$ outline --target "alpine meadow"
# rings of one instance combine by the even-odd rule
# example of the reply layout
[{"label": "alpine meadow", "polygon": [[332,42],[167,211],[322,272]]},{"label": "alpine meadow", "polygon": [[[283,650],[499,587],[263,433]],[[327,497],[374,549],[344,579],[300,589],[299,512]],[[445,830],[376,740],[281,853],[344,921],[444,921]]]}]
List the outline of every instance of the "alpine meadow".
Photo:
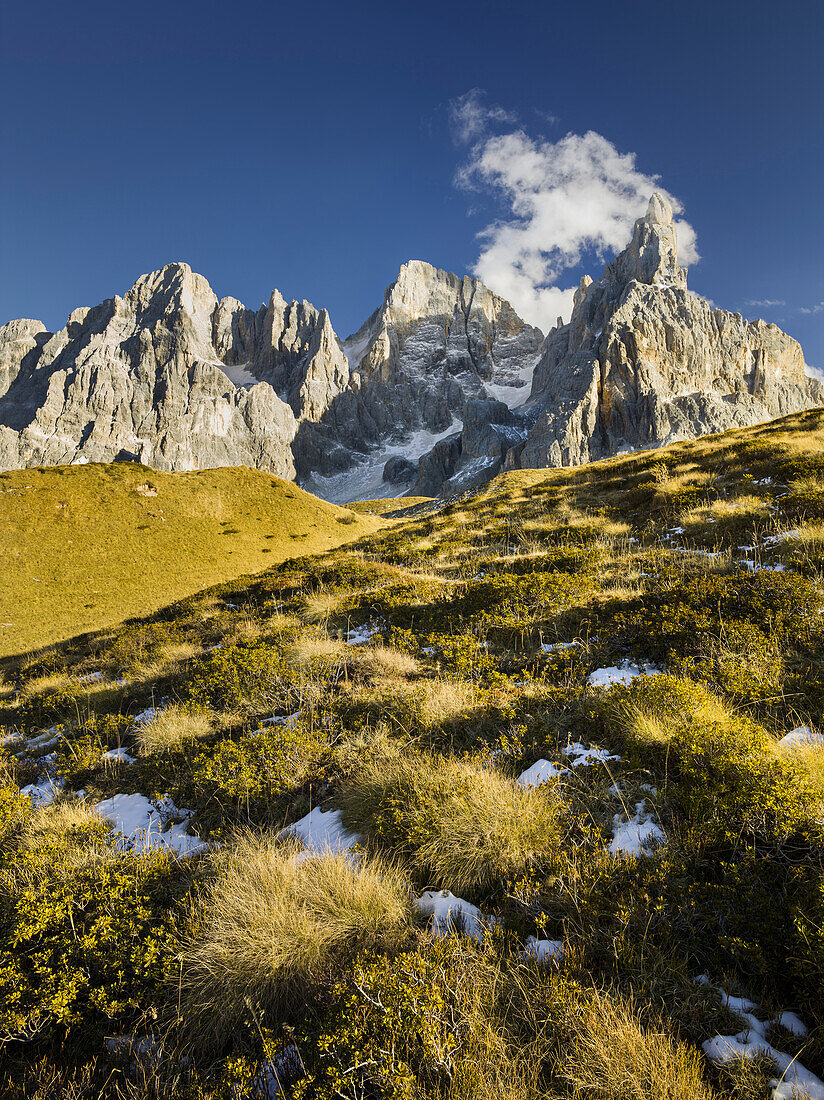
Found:
[{"label": "alpine meadow", "polygon": [[810,0],[562,5],[311,3],[64,5],[10,5],[2,20],[0,229],[0,1099],[17,1100],[824,1100],[824,222],[821,211],[824,9]]}]

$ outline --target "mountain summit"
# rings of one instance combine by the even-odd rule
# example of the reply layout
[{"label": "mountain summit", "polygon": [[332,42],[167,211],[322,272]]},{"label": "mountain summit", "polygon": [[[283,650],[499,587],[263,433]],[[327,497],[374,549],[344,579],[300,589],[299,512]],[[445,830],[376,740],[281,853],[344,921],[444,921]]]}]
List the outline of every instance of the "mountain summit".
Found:
[{"label": "mountain summit", "polygon": [[582,278],[569,324],[560,323],[545,337],[477,279],[450,274],[418,259],[404,264],[380,307],[344,342],[337,337],[327,312],[272,292],[268,303],[253,311],[232,297],[218,300],[207,281],[180,262],[141,277],[126,294],[72,313],[64,329],[53,335],[37,320],[14,320],[0,328],[0,469],[130,459],[167,471],[246,464],[307,484],[338,501],[371,492],[450,493],[482,483],[504,468],[574,465],[619,452],[761,421],[824,403],[824,385],[806,376],[802,348],[776,326],[720,310],[687,289],[686,271],[678,265],[676,232],[667,198],[656,192],[628,245],[596,282]]}]

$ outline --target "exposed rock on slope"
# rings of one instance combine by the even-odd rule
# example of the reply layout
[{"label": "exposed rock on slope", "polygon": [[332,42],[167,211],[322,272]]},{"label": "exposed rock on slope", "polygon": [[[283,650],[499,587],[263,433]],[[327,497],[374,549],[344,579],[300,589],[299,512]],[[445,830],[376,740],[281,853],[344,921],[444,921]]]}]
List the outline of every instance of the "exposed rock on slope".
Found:
[{"label": "exposed rock on slope", "polygon": [[676,237],[669,206],[658,193],[651,199],[646,216],[636,222],[632,241],[595,283],[585,277],[577,291],[571,321],[550,332],[533,378],[532,399],[542,408],[525,444],[508,455],[507,465],[531,468],[578,464],[629,448],[644,447],[748,425],[824,403],[824,385],[806,376],[802,348],[776,326],[721,310],[686,289],[686,271],[678,266]]},{"label": "exposed rock on slope", "polygon": [[509,305],[477,281],[448,274],[419,261],[405,265],[382,306],[343,348],[325,312],[304,301],[287,303],[277,290],[257,312],[232,298],[217,299],[206,281],[184,264],[173,264],[139,279],[125,297],[111,299],[94,308],[75,310],[63,331],[52,335],[37,321],[17,320],[0,328],[0,468],[132,458],[161,469],[181,470],[224,465],[250,465],[290,478],[344,471],[378,444],[420,430],[443,431],[471,398],[486,397],[485,383],[523,387],[540,350],[543,335],[520,320]]},{"label": "exposed rock on slope", "polygon": [[355,495],[348,472],[360,461],[386,485],[410,485],[414,494],[452,493],[484,483],[503,468],[572,465],[631,449],[754,423],[824,403],[824,385],[806,377],[801,347],[776,327],[719,310],[686,289],[686,272],[678,266],[676,233],[666,200],[655,194],[631,241],[597,282],[582,278],[570,320],[544,337],[480,282],[410,260],[386,292],[383,303],[354,335],[341,344],[326,313],[305,301],[287,302],[277,291],[255,312],[233,298],[218,300],[205,280],[180,263],[141,277],[126,295],[73,313],[63,331],[51,335],[38,321],[16,320],[0,328],[0,468],[131,458],[166,471],[244,464],[305,481],[313,475],[348,474],[334,492],[340,500]]},{"label": "exposed rock on slope", "polygon": [[173,264],[139,279],[124,298],[115,297],[94,308],[75,310],[62,332],[51,335],[38,322],[16,321],[0,328],[0,469],[83,461],[137,460],[163,470],[184,470],[223,465],[252,465],[290,479],[296,475],[290,445],[297,427],[293,411],[269,385],[236,386],[226,372],[213,343],[213,323],[222,307],[206,281],[184,264]]}]

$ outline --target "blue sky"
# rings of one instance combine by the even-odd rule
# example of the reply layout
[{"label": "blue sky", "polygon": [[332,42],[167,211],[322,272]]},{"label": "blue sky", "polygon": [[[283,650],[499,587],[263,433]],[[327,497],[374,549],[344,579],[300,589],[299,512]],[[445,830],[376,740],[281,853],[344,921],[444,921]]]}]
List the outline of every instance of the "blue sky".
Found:
[{"label": "blue sky", "polygon": [[[809,363],[824,368],[824,216],[822,212],[824,7],[816,0],[655,3],[429,3],[294,4],[173,0],[127,5],[79,2],[6,5],[0,28],[0,172],[0,320],[31,315],[58,329],[70,310],[125,291],[139,274],[180,258],[207,277],[216,292],[257,306],[273,288],[328,308],[339,334],[348,335],[379,302],[402,262],[416,257],[460,273],[481,269],[508,286],[506,241],[513,231],[527,251],[515,257],[523,301],[552,278],[565,290],[585,271],[597,276],[614,245],[589,203],[588,173],[623,194],[625,218],[648,177],[658,177],[694,230],[701,259],[690,271],[690,286],[723,307],[777,321],[803,343]],[[572,241],[547,240],[559,226],[530,210],[534,195],[549,189],[584,227]],[[527,151],[540,179],[525,177],[512,191],[512,158]],[[456,126],[455,102],[476,111],[477,127]]]}]

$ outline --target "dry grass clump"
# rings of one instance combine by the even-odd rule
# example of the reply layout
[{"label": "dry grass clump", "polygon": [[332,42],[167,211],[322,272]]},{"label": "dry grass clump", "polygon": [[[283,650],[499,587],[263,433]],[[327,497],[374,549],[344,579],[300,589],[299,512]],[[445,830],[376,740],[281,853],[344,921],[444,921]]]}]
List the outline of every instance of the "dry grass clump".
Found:
[{"label": "dry grass clump", "polygon": [[419,670],[419,664],[413,656],[387,646],[378,644],[354,648],[350,659],[358,671],[373,678],[402,679],[416,674]]},{"label": "dry grass clump", "polygon": [[187,946],[181,958],[180,994],[184,1017],[194,1037],[219,1045],[249,1011],[277,1012],[296,997],[304,1000],[310,987],[357,949],[388,947],[401,941],[411,926],[411,893],[399,870],[376,857],[361,857],[351,863],[344,855],[327,854],[304,858],[296,845],[271,835],[243,835],[223,857],[208,893],[199,936]]},{"label": "dry grass clump", "polygon": [[54,672],[41,675],[25,682],[19,689],[19,701],[25,702],[44,694],[64,691],[77,683],[67,672]]},{"label": "dry grass clump", "polygon": [[135,737],[139,755],[146,756],[153,754],[178,750],[186,743],[208,736],[212,731],[211,719],[207,711],[195,710],[178,705],[171,705],[159,711],[151,720],[137,728]]},{"label": "dry grass clump", "polygon": [[772,520],[772,513],[769,506],[769,502],[751,494],[743,494],[734,498],[716,500],[708,504],[686,509],[678,517],[678,523],[686,528],[689,534],[696,528],[704,528],[708,525],[727,525],[731,522],[751,524],[763,523]]},{"label": "dry grass clump", "polygon": [[476,685],[466,681],[457,679],[437,679],[416,685],[417,698],[421,723],[426,728],[438,726],[468,715],[479,705],[480,692]]},{"label": "dry grass clump", "polygon": [[734,721],[732,714],[719,697],[692,683],[666,677],[649,687],[644,698],[630,699],[622,705],[619,720],[624,730],[636,744],[642,747],[664,746],[669,744],[686,723],[703,728],[725,727]]},{"label": "dry grass clump", "polygon": [[574,1036],[565,1054],[562,1075],[571,1085],[573,1097],[586,1097],[590,1100],[711,1100],[714,1094],[703,1078],[701,1057],[697,1051],[660,1030],[643,1030],[631,1005],[616,1001],[602,993],[595,993],[576,1023]]},{"label": "dry grass clump", "polygon": [[394,852],[410,853],[415,866],[441,886],[458,891],[495,885],[533,865],[554,860],[561,850],[562,805],[558,795],[551,791],[524,788],[480,761],[445,758],[413,753],[370,761],[346,783],[339,798],[347,826],[376,837]]},{"label": "dry grass clump", "polygon": [[329,621],[345,604],[352,597],[352,592],[319,590],[306,596],[303,601],[300,610],[301,617],[307,623],[325,626]]},{"label": "dry grass clump", "polygon": [[48,806],[34,810],[21,836],[21,844],[25,847],[36,847],[40,844],[52,840],[91,831],[106,831],[101,818],[93,812],[85,802],[73,800],[58,800]]}]

